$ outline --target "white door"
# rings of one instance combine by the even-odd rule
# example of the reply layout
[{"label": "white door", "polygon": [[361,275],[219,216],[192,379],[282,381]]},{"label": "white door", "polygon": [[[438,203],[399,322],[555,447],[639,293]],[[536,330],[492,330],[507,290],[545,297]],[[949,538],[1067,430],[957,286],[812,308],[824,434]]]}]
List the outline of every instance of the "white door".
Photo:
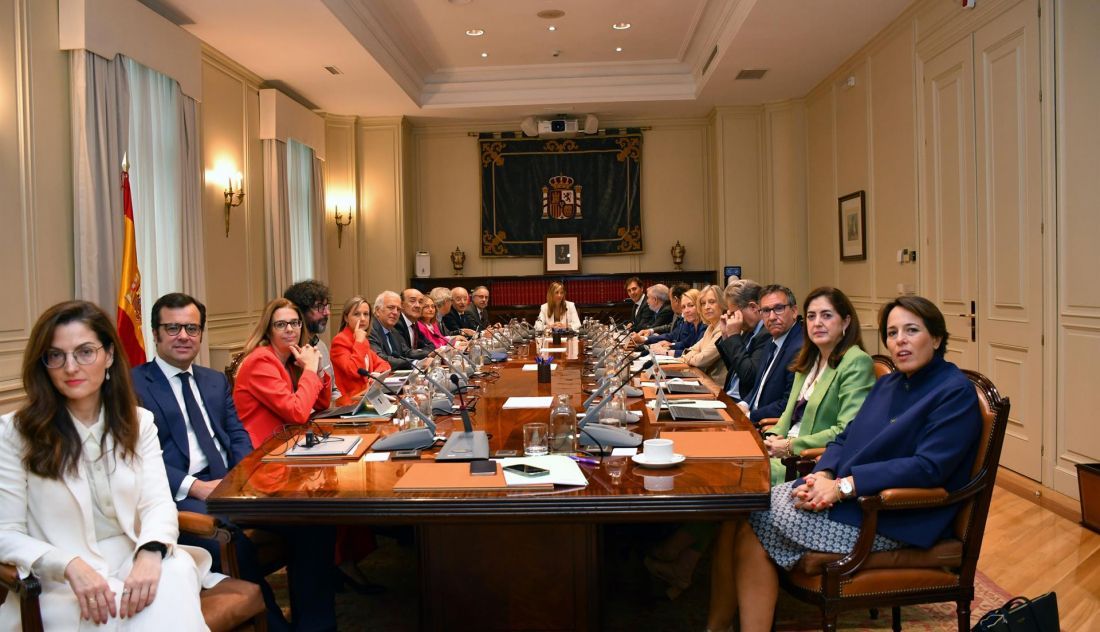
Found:
[{"label": "white door", "polygon": [[974,145],[973,56],[972,36],[967,37],[925,63],[923,69],[924,82],[925,200],[923,219],[925,226],[925,240],[922,270],[927,296],[939,305],[946,318],[949,335],[947,359],[964,368],[978,369],[978,357],[972,309],[978,296],[975,171]]},{"label": "white door", "polygon": [[979,265],[977,317],[979,367],[1011,401],[1010,417],[1001,460],[1002,465],[1036,480],[1041,478],[1042,436],[1042,314],[1044,299],[1042,268],[1041,137],[1038,23],[1034,4],[1022,2],[974,34],[975,135],[977,188],[977,248]]}]

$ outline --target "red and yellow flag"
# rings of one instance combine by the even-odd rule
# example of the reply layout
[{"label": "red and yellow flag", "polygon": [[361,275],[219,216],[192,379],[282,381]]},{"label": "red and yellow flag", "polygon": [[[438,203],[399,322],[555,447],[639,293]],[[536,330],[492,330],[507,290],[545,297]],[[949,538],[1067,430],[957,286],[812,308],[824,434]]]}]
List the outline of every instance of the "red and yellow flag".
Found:
[{"label": "red and yellow flag", "polygon": [[124,220],[124,242],[122,267],[118,300],[117,327],[123,348],[131,366],[137,366],[146,363],[146,355],[141,328],[141,281],[137,258],[132,199],[128,173],[124,170],[122,174],[122,185]]}]

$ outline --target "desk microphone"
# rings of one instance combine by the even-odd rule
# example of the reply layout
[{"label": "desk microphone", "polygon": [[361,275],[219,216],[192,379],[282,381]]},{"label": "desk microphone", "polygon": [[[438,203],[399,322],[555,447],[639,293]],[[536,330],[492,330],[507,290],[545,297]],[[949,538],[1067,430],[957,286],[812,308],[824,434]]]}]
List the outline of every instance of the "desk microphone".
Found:
[{"label": "desk microphone", "polygon": [[392,433],[379,438],[372,444],[371,449],[375,451],[383,451],[417,449],[424,449],[430,447],[434,444],[437,428],[432,419],[418,410],[417,406],[392,388],[383,381],[377,379],[364,368],[360,368],[358,372],[361,376],[374,380],[384,391],[396,397],[399,404],[424,423],[426,427],[411,428]]},{"label": "desk microphone", "polygon": [[474,431],[464,399],[463,388],[459,386],[459,379],[457,375],[451,375],[450,380],[456,385],[461,407],[459,411],[463,422],[463,432],[452,432],[436,457],[436,461],[468,461],[488,459],[489,455],[488,437],[485,431]]},{"label": "desk microphone", "polygon": [[[606,396],[600,403],[588,410],[578,424],[578,439],[581,444],[587,446],[596,446],[600,448],[629,447],[636,447],[641,445],[643,439],[642,435],[617,426],[602,424],[595,421],[598,417],[599,413],[612,399],[615,394],[630,382],[625,381],[620,386]],[[638,372],[644,371],[650,362]]]},{"label": "desk microphone", "polygon": [[[617,374],[631,362],[636,358],[629,357],[606,376],[597,389],[584,401],[583,405],[586,409],[595,398],[609,387],[610,381],[609,377]],[[627,382],[653,366],[653,360],[649,360],[637,371],[632,372],[627,378]],[[639,396],[639,394],[633,394],[633,391],[628,391],[627,395],[633,397]]]}]

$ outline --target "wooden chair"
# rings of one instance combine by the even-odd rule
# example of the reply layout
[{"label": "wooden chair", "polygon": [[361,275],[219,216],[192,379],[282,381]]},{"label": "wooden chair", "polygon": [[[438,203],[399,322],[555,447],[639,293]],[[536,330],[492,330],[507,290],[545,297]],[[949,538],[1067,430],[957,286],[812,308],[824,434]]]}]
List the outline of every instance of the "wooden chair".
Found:
[{"label": "wooden chair", "polygon": [[[894,631],[901,630],[900,605],[956,601],[958,629],[962,632],[970,629],[970,604],[974,596],[974,577],[983,537],[1010,407],[1010,403],[987,378],[976,372],[964,371],[977,390],[982,417],[982,434],[970,481],[952,494],[943,489],[889,489],[873,496],[865,496],[858,499],[862,512],[862,529],[853,550],[849,554],[808,553],[789,571],[780,573],[780,580],[786,590],[795,597],[816,605],[821,609],[823,630],[834,631],[839,611],[854,608],[872,608],[889,605],[892,609]],[[961,505],[955,520],[953,537],[942,540],[929,549],[906,548],[884,552],[871,552],[879,512],[948,506],[957,503]]]},{"label": "wooden chair", "polygon": [[[231,577],[200,593],[202,611],[206,623],[212,632],[242,632],[247,630],[266,632],[266,607],[258,585],[238,579],[237,562],[230,531],[226,529],[213,517],[191,512],[179,512],[180,533],[190,533],[198,536],[216,539],[220,544],[224,571]],[[43,626],[39,601],[41,585],[37,577],[31,575],[21,579],[15,566],[7,564],[0,564],[0,604],[10,595],[21,600],[22,632],[43,632]]]},{"label": "wooden chair", "polygon": [[229,364],[226,365],[224,369],[224,373],[228,381],[230,392],[232,392],[235,382],[235,377],[244,359],[244,351],[240,351],[232,354]]}]

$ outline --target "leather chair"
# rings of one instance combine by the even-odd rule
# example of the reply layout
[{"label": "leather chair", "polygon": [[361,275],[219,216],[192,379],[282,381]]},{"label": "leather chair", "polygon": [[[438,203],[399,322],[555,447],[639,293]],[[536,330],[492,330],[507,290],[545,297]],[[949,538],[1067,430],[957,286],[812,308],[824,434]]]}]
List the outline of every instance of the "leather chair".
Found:
[{"label": "leather chair", "polygon": [[[834,631],[840,610],[891,606],[894,631],[901,630],[900,605],[956,601],[958,629],[962,632],[970,629],[970,604],[974,596],[974,578],[982,542],[1010,407],[1010,400],[1001,396],[990,380],[976,372],[964,371],[977,390],[983,425],[979,447],[969,483],[951,494],[942,488],[926,489],[889,489],[873,496],[865,496],[858,499],[862,512],[862,529],[853,550],[849,554],[807,553],[790,571],[780,572],[780,580],[785,589],[795,597],[818,606],[822,613],[822,630]],[[871,552],[879,512],[948,506],[961,504],[955,520],[953,536],[938,542],[929,549],[906,548],[884,552]]]},{"label": "leather chair", "polygon": [[[213,517],[191,512],[179,512],[180,531],[217,540],[220,544],[224,569],[231,577],[200,593],[201,607],[205,621],[211,632],[242,632],[248,630],[263,632],[267,630],[264,601],[258,585],[238,579],[235,550],[231,543],[232,534]],[[43,626],[39,604],[41,585],[37,577],[31,575],[20,579],[16,566],[0,563],[0,603],[10,595],[21,600],[22,632],[43,632]]]}]

